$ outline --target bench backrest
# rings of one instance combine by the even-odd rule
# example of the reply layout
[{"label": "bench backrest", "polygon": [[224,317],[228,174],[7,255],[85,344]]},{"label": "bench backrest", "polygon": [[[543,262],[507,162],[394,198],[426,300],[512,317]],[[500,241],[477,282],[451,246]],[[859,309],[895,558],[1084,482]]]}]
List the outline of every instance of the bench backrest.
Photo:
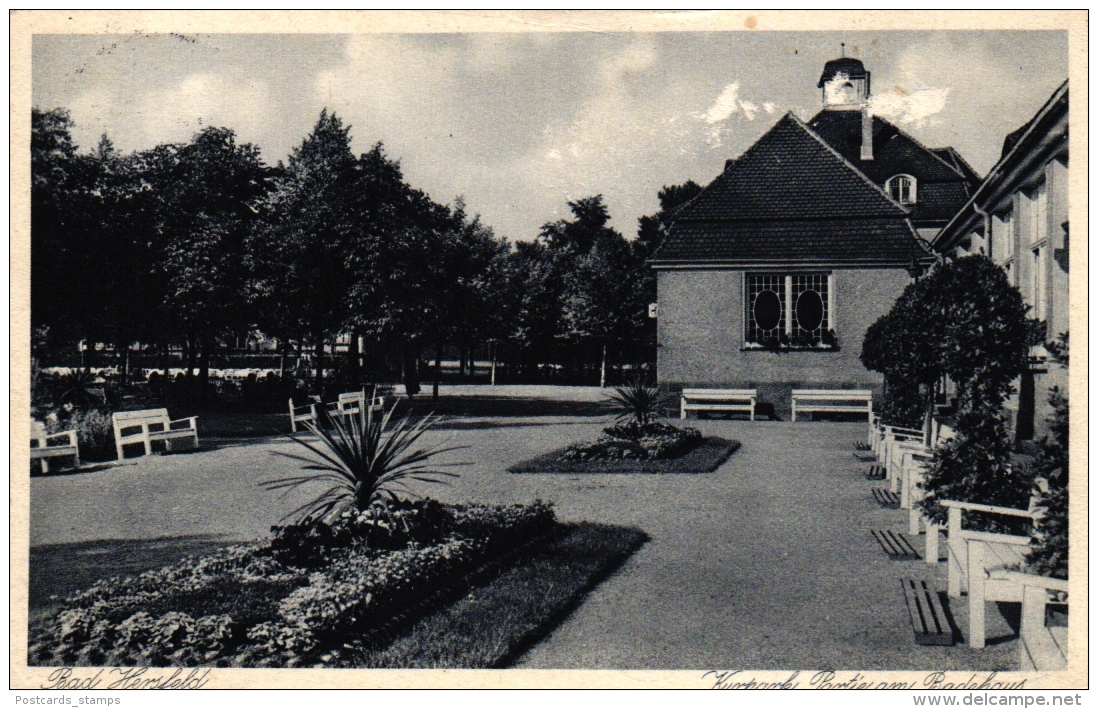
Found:
[{"label": "bench backrest", "polygon": [[359,391],[355,392],[340,393],[338,396],[338,403],[342,405],[345,404],[361,404],[365,399],[365,391]]},{"label": "bench backrest", "polygon": [[38,448],[43,448],[47,447],[47,441],[48,431],[44,423],[38,420],[32,419],[31,436],[31,440],[32,444],[36,444]]},{"label": "bench backrest", "polygon": [[682,396],[686,398],[757,398],[757,389],[683,389]]},{"label": "bench backrest", "polygon": [[124,430],[134,428],[142,429],[157,425],[162,426],[161,430],[168,430],[170,426],[170,421],[167,409],[152,409],[150,410],[119,412],[112,414],[112,421],[114,429],[120,437],[138,435],[134,432],[123,433]]},{"label": "bench backrest", "polygon": [[831,400],[871,400],[873,396],[872,391],[866,390],[792,390],[792,397],[797,398]]}]

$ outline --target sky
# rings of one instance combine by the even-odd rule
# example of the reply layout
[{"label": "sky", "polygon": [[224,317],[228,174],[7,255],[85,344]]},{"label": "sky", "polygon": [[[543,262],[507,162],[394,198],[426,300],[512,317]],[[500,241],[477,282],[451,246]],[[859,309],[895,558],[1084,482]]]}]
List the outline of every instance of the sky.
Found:
[{"label": "sky", "polygon": [[186,140],[209,124],[235,129],[239,141],[257,144],[266,163],[276,164],[304,139],[325,107],[352,126],[353,149],[360,154],[380,140],[389,156],[400,160],[407,181],[445,204],[460,196],[497,234],[513,240],[533,240],[543,224],[569,215],[567,201],[602,193],[618,230],[632,238],[640,216],[656,212],[660,187],[692,180],[706,185],[789,110],[808,121],[821,107],[820,75],[825,61],[845,54],[860,58],[872,75],[873,109],[930,147],[954,146],[981,175],[998,160],[1005,135],[1028,121],[1068,75],[1066,32],[911,32],[514,33],[323,35],[36,35],[33,40],[32,101],[40,109],[68,108],[75,125],[72,135],[82,151],[90,151],[105,133],[123,153]]}]

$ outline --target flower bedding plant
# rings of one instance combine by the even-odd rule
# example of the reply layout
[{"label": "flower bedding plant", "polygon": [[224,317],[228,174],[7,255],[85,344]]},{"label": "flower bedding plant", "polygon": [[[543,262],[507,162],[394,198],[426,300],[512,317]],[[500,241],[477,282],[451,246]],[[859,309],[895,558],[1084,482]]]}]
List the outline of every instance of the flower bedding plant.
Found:
[{"label": "flower bedding plant", "polygon": [[301,555],[286,554],[277,539],[287,537],[286,528],[277,528],[271,540],[238,546],[135,577],[104,581],[65,600],[60,611],[31,628],[30,663],[46,665],[143,665],[294,666],[324,663],[325,652],[460,582],[462,576],[551,530],[556,520],[551,506],[543,503],[502,506],[470,505],[444,506],[428,499],[403,508],[420,510],[408,526],[403,549],[371,547],[379,517],[347,511],[322,534],[289,536],[324,541],[324,552],[304,556],[308,565],[297,565]]},{"label": "flower bedding plant", "polygon": [[564,451],[560,456],[566,460],[595,460],[662,459],[675,456],[694,446],[702,440],[702,432],[693,428],[678,428],[658,421],[639,426],[635,421],[627,424],[609,427],[593,442],[575,444]]}]

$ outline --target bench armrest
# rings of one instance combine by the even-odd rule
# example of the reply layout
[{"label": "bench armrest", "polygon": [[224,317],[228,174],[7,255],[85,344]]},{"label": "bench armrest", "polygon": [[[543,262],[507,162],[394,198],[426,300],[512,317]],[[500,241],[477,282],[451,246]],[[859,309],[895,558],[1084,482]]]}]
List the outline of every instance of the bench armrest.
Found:
[{"label": "bench armrest", "polygon": [[961,537],[967,540],[984,542],[994,544],[1007,544],[1015,546],[1028,547],[1031,542],[1031,538],[1018,535],[1012,535],[999,533],[968,530],[961,530]]},{"label": "bench armrest", "polygon": [[940,504],[944,507],[970,511],[980,512],[1010,516],[1024,517],[1032,519],[1036,519],[1040,515],[1033,511],[1002,507],[983,504],[949,500],[943,500]]},{"label": "bench armrest", "polygon": [[60,432],[46,435],[45,439],[48,446],[51,439],[56,439],[65,438],[71,446],[76,446],[78,441],[77,436],[77,430],[69,430],[71,431]]},{"label": "bench armrest", "polygon": [[1040,588],[1060,592],[1068,592],[1068,580],[1042,576],[1004,569],[997,569],[990,572],[991,578],[998,580],[1007,580],[1024,586]]},{"label": "bench armrest", "polygon": [[174,424],[189,422],[189,425],[174,430],[196,429],[197,417],[190,417],[177,420],[169,421],[168,430],[173,430]]}]

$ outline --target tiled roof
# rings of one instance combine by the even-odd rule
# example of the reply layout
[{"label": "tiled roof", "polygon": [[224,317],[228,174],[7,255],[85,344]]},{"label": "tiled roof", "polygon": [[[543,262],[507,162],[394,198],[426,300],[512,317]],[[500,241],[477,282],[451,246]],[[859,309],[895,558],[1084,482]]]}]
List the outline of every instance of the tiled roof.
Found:
[{"label": "tiled roof", "polygon": [[888,198],[880,188],[873,184],[826,145],[794,115],[786,114],[776,125],[735,161],[728,164],[727,169],[677,215],[677,220],[800,219],[875,217],[889,216],[902,219],[908,211]]},{"label": "tiled roof", "polygon": [[836,219],[801,221],[779,220],[722,222],[677,222],[654,258],[654,265],[679,262],[718,262],[726,265],[805,264],[881,265],[908,266],[913,259],[926,260],[927,250],[919,246],[910,223],[906,219],[878,218],[874,219]]},{"label": "tiled roof", "polygon": [[949,159],[929,150],[894,125],[878,117],[873,117],[874,159],[864,162],[860,158],[862,131],[862,117],[860,111],[846,111],[824,110],[809,121],[808,126],[833,148],[876,183],[882,185],[891,177],[897,174],[910,174],[920,181],[954,181],[967,179],[965,173]]},{"label": "tiled roof", "polygon": [[982,181],[982,177],[975,171],[953,147],[931,149],[935,154],[949,162],[966,177],[967,181],[978,183]]},{"label": "tiled roof", "polygon": [[948,222],[968,200],[975,188],[970,188],[967,182],[952,182],[930,183],[919,182],[917,186],[917,202],[911,219],[917,223],[928,221],[937,221]]}]

